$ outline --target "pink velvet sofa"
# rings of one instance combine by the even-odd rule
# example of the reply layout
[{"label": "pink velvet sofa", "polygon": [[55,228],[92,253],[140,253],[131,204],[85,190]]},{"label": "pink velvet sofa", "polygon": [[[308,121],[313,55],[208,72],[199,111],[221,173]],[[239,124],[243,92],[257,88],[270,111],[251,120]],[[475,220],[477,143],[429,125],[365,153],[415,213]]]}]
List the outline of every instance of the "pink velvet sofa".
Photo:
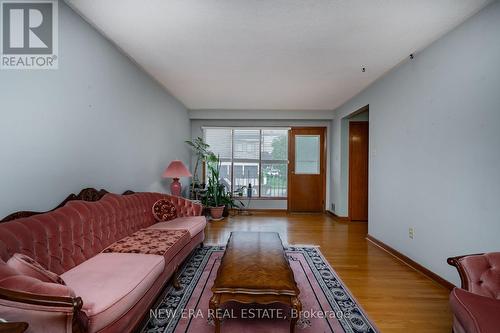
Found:
[{"label": "pink velvet sofa", "polygon": [[459,273],[461,280],[461,288],[454,288],[450,295],[450,304],[453,314],[453,333],[496,333],[500,332],[500,252],[493,253],[477,254],[448,258],[448,263],[456,267]]},{"label": "pink velvet sofa", "polygon": [[[201,214],[202,206],[185,199],[156,193],[137,193],[128,195],[107,194],[98,201],[90,202],[79,200],[71,201],[53,211],[11,221],[0,223],[0,317],[8,321],[29,323],[28,332],[45,332],[49,333],[70,332],[131,332],[138,326],[168,280],[175,277],[176,270],[191,252],[203,242],[206,220]],[[135,233],[148,229],[173,230],[168,251],[162,254],[126,253],[103,253],[107,248]],[[45,282],[22,274],[5,264],[14,253],[24,254],[34,259],[45,268],[61,276],[66,285]],[[176,206],[178,219],[157,223],[152,214],[152,206],[159,198],[166,198]]]}]

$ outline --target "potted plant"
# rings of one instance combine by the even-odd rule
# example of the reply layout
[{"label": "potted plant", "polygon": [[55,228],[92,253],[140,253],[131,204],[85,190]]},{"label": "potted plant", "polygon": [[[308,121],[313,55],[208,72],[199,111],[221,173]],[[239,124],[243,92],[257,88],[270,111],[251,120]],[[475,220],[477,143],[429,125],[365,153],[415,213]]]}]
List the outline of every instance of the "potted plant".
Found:
[{"label": "potted plant", "polygon": [[204,199],[204,203],[209,209],[212,220],[219,220],[223,219],[223,213],[225,206],[226,190],[224,185],[220,181],[220,170],[221,164],[219,158],[212,153],[210,153],[207,158],[207,165],[209,173],[208,178],[208,182],[206,190]]},{"label": "potted plant", "polygon": [[185,143],[189,145],[193,151],[196,159],[191,187],[191,199],[198,199],[196,194],[199,190],[205,187],[200,183],[198,175],[198,169],[201,162],[206,161],[208,157],[212,154],[209,150],[209,145],[203,141],[203,138],[199,137],[193,140],[186,140]]},{"label": "potted plant", "polygon": [[222,201],[224,203],[225,207],[223,211],[223,216],[225,217],[229,216],[229,210],[233,208],[245,207],[244,203],[240,200],[235,200],[234,196],[226,191],[224,198],[223,196]]}]

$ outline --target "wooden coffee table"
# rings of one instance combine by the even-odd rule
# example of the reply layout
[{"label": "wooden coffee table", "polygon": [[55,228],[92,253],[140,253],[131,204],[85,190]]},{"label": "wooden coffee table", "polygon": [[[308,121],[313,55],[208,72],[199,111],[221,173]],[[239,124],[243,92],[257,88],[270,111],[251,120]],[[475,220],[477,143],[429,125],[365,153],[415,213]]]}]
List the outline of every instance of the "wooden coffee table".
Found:
[{"label": "wooden coffee table", "polygon": [[[213,295],[210,300],[209,307],[213,313],[217,314],[221,306],[230,301],[249,304],[251,303],[262,304],[281,303],[289,305],[297,315],[291,317],[290,332],[294,332],[295,328],[302,306],[298,298],[299,292],[293,273],[284,252],[283,246],[278,233],[272,232],[232,232],[224,254],[212,289]],[[214,319],[216,333],[220,333],[220,317],[215,314]]]}]

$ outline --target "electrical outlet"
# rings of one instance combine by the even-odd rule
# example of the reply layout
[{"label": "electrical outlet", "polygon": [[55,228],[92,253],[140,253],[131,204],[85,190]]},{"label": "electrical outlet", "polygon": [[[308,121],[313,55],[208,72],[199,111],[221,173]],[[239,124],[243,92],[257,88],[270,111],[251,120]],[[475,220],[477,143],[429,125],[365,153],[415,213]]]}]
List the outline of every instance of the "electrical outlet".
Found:
[{"label": "electrical outlet", "polygon": [[335,205],[333,202],[331,205],[332,212],[335,212]]},{"label": "electrical outlet", "polygon": [[414,239],[415,231],[413,227],[410,227],[409,230],[409,237],[410,239]]}]

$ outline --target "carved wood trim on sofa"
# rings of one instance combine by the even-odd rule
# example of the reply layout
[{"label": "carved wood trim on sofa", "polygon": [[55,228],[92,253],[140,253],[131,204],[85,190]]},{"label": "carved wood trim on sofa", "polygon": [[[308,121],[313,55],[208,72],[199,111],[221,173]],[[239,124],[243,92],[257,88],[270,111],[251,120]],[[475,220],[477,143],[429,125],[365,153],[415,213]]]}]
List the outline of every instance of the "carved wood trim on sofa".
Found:
[{"label": "carved wood trim on sofa", "polygon": [[[89,201],[90,202],[98,201],[106,194],[111,192],[103,189],[99,190],[93,188],[84,188],[77,194],[72,193],[65,198],[61,203],[54,208],[50,210],[45,212],[27,211],[19,211],[12,213],[0,220],[0,222],[6,222],[21,218],[29,217],[35,215],[49,212],[57,209],[63,206],[70,201],[77,200]],[[126,190],[123,194],[124,195],[134,194],[135,192],[130,190]]]}]

